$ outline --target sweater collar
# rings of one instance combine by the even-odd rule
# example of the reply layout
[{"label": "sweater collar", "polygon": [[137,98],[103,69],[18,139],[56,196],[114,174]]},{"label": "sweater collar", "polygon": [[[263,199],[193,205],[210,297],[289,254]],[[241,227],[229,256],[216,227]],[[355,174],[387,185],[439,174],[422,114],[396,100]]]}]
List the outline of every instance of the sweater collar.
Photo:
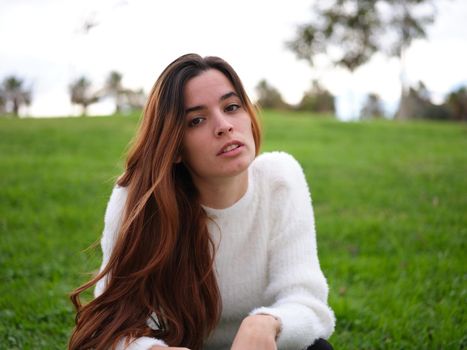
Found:
[{"label": "sweater collar", "polygon": [[247,189],[245,193],[239,200],[229,207],[221,209],[217,209],[208,207],[203,205],[200,206],[205,210],[209,217],[216,218],[220,218],[230,216],[236,213],[240,212],[247,207],[251,200],[253,193],[253,189],[254,185],[253,176],[252,166],[250,165],[248,169],[248,185]]}]

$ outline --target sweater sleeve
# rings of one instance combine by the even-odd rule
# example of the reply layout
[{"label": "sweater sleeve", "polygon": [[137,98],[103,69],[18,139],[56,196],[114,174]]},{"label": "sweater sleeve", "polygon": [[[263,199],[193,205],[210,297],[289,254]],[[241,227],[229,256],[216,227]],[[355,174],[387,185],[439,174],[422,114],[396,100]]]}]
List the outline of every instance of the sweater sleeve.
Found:
[{"label": "sweater sleeve", "polygon": [[[118,233],[120,228],[127,196],[127,191],[125,187],[115,186],[108,202],[104,218],[104,230],[100,241],[102,250],[102,263],[99,271],[102,271],[107,265],[116,242]],[[97,297],[102,294],[107,284],[107,276],[106,276],[97,282],[94,292],[94,296]]]},{"label": "sweater sleeve", "polygon": [[280,164],[276,164],[271,172],[275,174],[272,180],[272,199],[275,204],[275,209],[273,213],[275,220],[273,225],[269,247],[269,281],[265,292],[268,299],[274,301],[272,305],[258,308],[252,311],[251,314],[270,314],[281,321],[281,329],[277,341],[278,349],[300,349],[312,344],[317,338],[327,338],[332,334],[335,324],[334,314],[327,304],[328,286],[319,264],[314,223],[314,216],[308,186],[302,168],[294,158],[284,153],[275,155],[280,158]]},{"label": "sweater sleeve", "polygon": [[[127,189],[119,186],[115,186],[110,197],[105,214],[104,221],[104,228],[101,240],[102,256],[102,263],[100,269],[101,272],[108,263],[117,239],[122,222],[127,195]],[[133,339],[129,342],[125,339],[121,339],[117,345],[116,350],[147,350],[156,345],[167,347],[167,344],[162,340],[149,337],[141,337]],[[94,292],[96,298],[104,292],[107,284],[107,276],[106,276],[97,282]],[[151,320],[148,320],[148,325],[151,326]]]}]

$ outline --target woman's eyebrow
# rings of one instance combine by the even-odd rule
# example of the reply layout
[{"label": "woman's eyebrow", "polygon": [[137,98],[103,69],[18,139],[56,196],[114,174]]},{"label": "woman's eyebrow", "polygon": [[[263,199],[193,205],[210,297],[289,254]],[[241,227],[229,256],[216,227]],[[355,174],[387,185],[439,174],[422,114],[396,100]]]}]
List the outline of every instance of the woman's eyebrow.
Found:
[{"label": "woman's eyebrow", "polygon": [[227,99],[233,96],[237,97],[238,99],[238,96],[236,92],[232,91],[230,92],[229,92],[225,94],[220,97],[220,101],[226,100]]},{"label": "woman's eyebrow", "polygon": [[185,110],[185,114],[187,114],[194,111],[198,111],[206,108],[204,107],[206,106],[199,105],[197,106],[196,106],[188,108]]},{"label": "woman's eyebrow", "polygon": [[[185,112],[185,114],[187,114],[191,112],[196,111],[202,110],[206,108],[206,106],[202,105],[198,105],[186,109]],[[232,91],[221,96],[219,100],[222,101],[223,101],[233,96],[239,98],[236,92]]]}]

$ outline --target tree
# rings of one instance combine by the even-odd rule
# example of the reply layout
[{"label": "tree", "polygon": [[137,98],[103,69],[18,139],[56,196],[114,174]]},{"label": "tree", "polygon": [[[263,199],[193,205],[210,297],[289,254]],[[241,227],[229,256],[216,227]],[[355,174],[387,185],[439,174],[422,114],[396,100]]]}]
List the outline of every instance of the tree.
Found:
[{"label": "tree", "polygon": [[285,109],[289,106],[284,102],[280,93],[276,88],[270,85],[267,81],[263,79],[258,84],[256,87],[257,96],[258,96],[257,102],[262,108],[279,109]]},{"label": "tree", "polygon": [[300,102],[297,107],[298,110],[303,110],[317,112],[321,113],[326,112],[335,113],[334,97],[329,91],[320,85],[318,81],[314,80],[310,89],[305,92]]},{"label": "tree", "polygon": [[115,113],[127,112],[130,111],[143,108],[146,98],[143,89],[135,90],[123,87],[122,82],[122,74],[116,71],[111,71],[107,78],[104,86],[101,90],[96,93],[99,97],[110,96],[115,100],[116,109],[115,107]]},{"label": "tree", "polygon": [[383,52],[390,56],[398,56],[401,61],[401,103],[407,93],[404,69],[404,59],[405,51],[414,39],[426,37],[426,27],[434,21],[435,10],[433,0],[334,0],[325,2],[317,2],[314,11],[316,18],[312,23],[299,26],[295,39],[287,43],[288,48],[294,52],[299,59],[306,59],[313,67],[316,57],[324,53],[334,64],[345,67],[351,72],[368,61],[376,51]]},{"label": "tree", "polygon": [[452,119],[459,121],[467,121],[467,88],[464,86],[450,93],[447,97],[446,104],[451,113]]},{"label": "tree", "polygon": [[122,85],[122,74],[116,71],[111,71],[106,81],[104,89],[106,93],[114,98],[115,102],[115,113],[120,113],[122,106],[122,98],[125,93],[125,91]]},{"label": "tree", "polygon": [[0,87],[0,115],[6,113],[6,102],[3,90]]},{"label": "tree", "polygon": [[143,108],[147,97],[146,96],[143,89],[133,90],[128,89],[124,91],[124,95],[126,102],[126,104],[130,110],[141,109]]},{"label": "tree", "polygon": [[380,26],[379,19],[374,10],[374,1],[336,0],[332,2],[326,2],[329,6],[321,7],[323,3],[318,1],[313,12],[317,15],[315,22],[299,26],[295,39],[287,43],[288,48],[296,54],[298,58],[306,60],[313,66],[318,55],[326,53],[334,64],[343,66],[352,72],[359,66],[369,60],[378,48],[371,29]]},{"label": "tree", "polygon": [[379,95],[378,95],[374,93],[370,93],[367,97],[366,101],[361,111],[361,119],[366,119],[379,118],[384,117],[384,110],[381,99],[380,99]]},{"label": "tree", "polygon": [[10,76],[5,78],[2,84],[1,95],[0,100],[3,100],[3,107],[7,113],[9,111],[15,116],[19,116],[19,110],[23,105],[30,106],[32,99],[32,92],[30,88],[28,89],[24,87],[24,83],[23,79],[14,76]]},{"label": "tree", "polygon": [[448,109],[445,105],[436,105],[431,102],[430,95],[425,85],[420,81],[416,87],[410,87],[407,94],[403,104],[400,105],[405,108],[404,112],[407,116],[407,118],[414,119],[428,119],[447,120],[451,118],[450,113]]},{"label": "tree", "polygon": [[82,76],[74,81],[69,86],[70,97],[72,104],[82,105],[82,116],[87,115],[87,110],[88,106],[98,101],[99,97],[94,93],[91,92],[91,83],[86,77]]}]

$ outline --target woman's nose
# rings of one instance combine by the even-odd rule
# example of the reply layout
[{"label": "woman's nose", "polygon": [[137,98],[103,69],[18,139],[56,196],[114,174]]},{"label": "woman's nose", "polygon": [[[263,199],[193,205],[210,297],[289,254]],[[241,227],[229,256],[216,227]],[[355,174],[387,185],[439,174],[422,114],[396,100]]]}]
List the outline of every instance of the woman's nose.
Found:
[{"label": "woman's nose", "polygon": [[233,131],[233,127],[231,123],[229,122],[225,116],[220,116],[217,118],[218,120],[215,130],[215,135],[217,136],[221,136],[225,134],[229,133]]}]

